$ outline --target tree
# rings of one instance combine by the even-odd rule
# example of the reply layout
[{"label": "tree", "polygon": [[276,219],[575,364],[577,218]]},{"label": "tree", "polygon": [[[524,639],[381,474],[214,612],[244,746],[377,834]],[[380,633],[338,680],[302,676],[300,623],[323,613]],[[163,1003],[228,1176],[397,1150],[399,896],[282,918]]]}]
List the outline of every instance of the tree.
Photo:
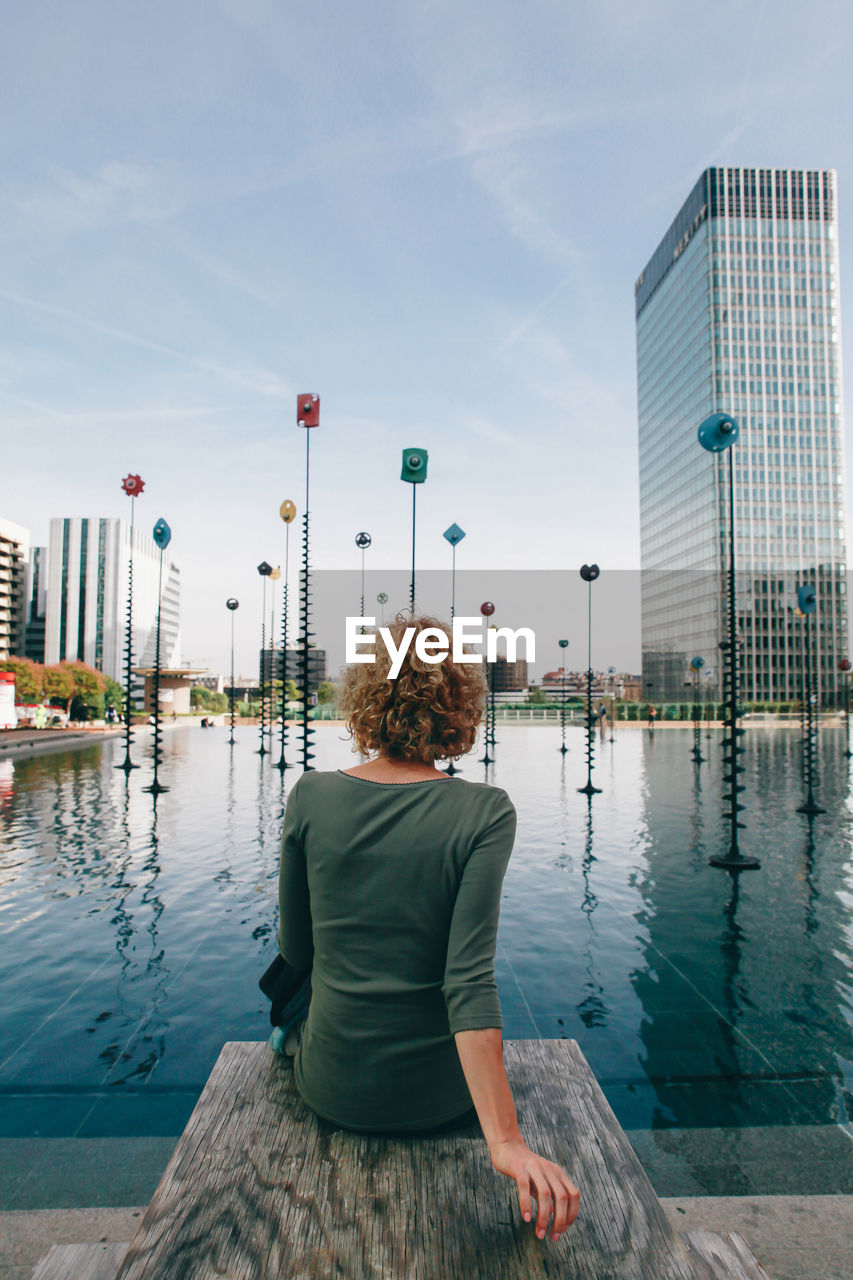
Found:
[{"label": "tree", "polygon": [[105,679],[102,673],[82,662],[68,662],[64,664],[71,672],[74,682],[74,694],[70,706],[70,714],[73,719],[84,720],[102,718],[104,714],[104,687]]},{"label": "tree", "polygon": [[42,680],[43,668],[29,659],[12,657],[0,663],[0,670],[11,672],[15,675],[15,702],[20,703],[39,703],[42,696]]},{"label": "tree", "polygon": [[120,715],[123,713],[124,703],[124,690],[121,684],[108,676],[104,676],[104,699],[106,706],[112,705]]},{"label": "tree", "polygon": [[336,686],[331,681],[323,681],[318,684],[317,697],[318,703],[323,704],[331,703],[335,700],[336,692]]},{"label": "tree", "polygon": [[202,686],[193,686],[190,691],[190,702],[192,708],[212,712],[216,714],[223,712],[228,708],[228,700],[225,694],[209,690]]},{"label": "tree", "polygon": [[72,672],[75,688],[75,695],[83,699],[92,699],[103,693],[105,678],[101,672],[82,662],[69,661],[61,664]]},{"label": "tree", "polygon": [[70,711],[70,705],[75,693],[75,683],[73,674],[66,664],[45,667],[43,677],[43,687],[44,695],[51,703],[60,703],[65,705],[66,712]]}]

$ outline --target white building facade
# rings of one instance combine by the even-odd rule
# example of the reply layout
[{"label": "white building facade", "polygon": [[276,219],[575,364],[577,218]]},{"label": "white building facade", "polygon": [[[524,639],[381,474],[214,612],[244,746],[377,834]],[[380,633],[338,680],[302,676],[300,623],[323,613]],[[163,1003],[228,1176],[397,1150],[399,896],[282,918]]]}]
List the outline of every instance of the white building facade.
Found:
[{"label": "white building facade", "polygon": [[[82,661],[116,680],[123,681],[131,538],[130,524],[117,518],[58,518],[51,521],[46,595],[45,662],[50,665],[66,660]],[[150,535],[135,527],[133,534],[133,666],[152,666],[155,658],[160,552]],[[165,668],[180,666],[180,571],[166,550],[163,557],[160,661]]]},{"label": "white building facade", "polygon": [[0,660],[15,656],[24,656],[24,624],[27,566],[29,558],[30,537],[29,530],[15,523],[0,517]]},{"label": "white building facade", "polygon": [[718,694],[719,643],[724,633],[724,575],[728,554],[727,454],[709,455],[697,442],[697,427],[716,410],[735,416],[741,432],[734,449],[738,629],[742,638],[741,690],[744,698],[784,701],[802,697],[803,623],[794,609],[797,585],[814,584],[819,599],[815,626],[816,684],[823,704],[837,704],[840,694],[839,660],[847,655],[846,511],[835,171],[721,168],[705,170],[636,283],[642,592],[643,692],[654,700],[684,699],[691,658],[702,657],[714,678],[708,689]]}]

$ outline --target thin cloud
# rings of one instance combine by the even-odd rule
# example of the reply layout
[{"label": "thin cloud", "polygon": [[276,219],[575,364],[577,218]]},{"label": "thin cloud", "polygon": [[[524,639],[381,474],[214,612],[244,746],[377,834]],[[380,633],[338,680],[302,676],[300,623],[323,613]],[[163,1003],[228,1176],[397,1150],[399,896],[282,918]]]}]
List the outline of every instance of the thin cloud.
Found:
[{"label": "thin cloud", "polygon": [[178,424],[195,421],[226,412],[233,412],[233,408],[220,405],[187,407],[159,406],[129,409],[90,410],[86,409],[63,411],[53,409],[48,406],[12,395],[0,389],[0,396],[13,402],[36,411],[37,416],[4,420],[7,427],[24,429],[37,426],[47,418],[52,424],[68,427],[86,427],[115,426],[121,424],[131,425],[138,422],[165,425],[172,423]]},{"label": "thin cloud", "polygon": [[296,394],[290,384],[276,374],[260,368],[248,369],[236,369],[214,360],[196,357],[120,328],[106,324],[60,306],[24,296],[5,289],[0,289],[0,297],[21,306],[84,326],[113,340],[133,345],[168,357],[201,371],[211,373],[225,380],[248,389],[259,395],[281,397]]},{"label": "thin cloud", "polygon": [[490,358],[494,358],[508,350],[529,333],[537,324],[550,305],[566,288],[570,282],[570,278],[565,278],[553,289],[510,330],[505,337],[494,349],[490,354]]}]

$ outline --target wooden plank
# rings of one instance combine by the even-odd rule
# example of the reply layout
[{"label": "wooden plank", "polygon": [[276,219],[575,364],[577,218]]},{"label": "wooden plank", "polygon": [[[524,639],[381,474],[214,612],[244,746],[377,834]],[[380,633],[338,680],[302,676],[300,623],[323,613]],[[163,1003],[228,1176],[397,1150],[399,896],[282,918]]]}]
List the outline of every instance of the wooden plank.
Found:
[{"label": "wooden plank", "polygon": [[728,1280],[770,1280],[743,1238],[738,1233],[717,1233],[705,1230],[687,1232],[681,1235],[689,1259],[696,1261],[702,1260],[714,1268],[713,1275]]},{"label": "wooden plank", "polygon": [[535,1277],[582,1276],[587,1280],[712,1280],[720,1274],[694,1249],[691,1260],[671,1229],[652,1188],[574,1041],[508,1041],[505,1057],[523,1132],[532,1146],[566,1167],[583,1192],[579,1219],[558,1243],[536,1240],[533,1225],[521,1222],[515,1184],[493,1171],[482,1136],[471,1132],[419,1138],[361,1136],[340,1130],[316,1117],[301,1101],[294,1084],[291,1065],[270,1052],[264,1043],[226,1043],[120,1269],[120,1280],[200,1280],[215,1276],[238,1280],[331,1277],[359,1280],[528,1280]]},{"label": "wooden plank", "polygon": [[117,1271],[128,1249],[128,1243],[101,1242],[93,1244],[54,1245],[37,1264],[31,1280],[115,1280]]}]

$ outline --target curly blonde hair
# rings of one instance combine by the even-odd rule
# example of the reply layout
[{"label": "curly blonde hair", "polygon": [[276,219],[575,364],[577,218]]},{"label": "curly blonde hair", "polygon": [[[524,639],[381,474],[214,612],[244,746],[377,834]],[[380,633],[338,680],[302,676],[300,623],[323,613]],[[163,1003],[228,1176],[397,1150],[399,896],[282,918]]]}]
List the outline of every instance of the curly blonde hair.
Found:
[{"label": "curly blonde hair", "polygon": [[356,749],[364,755],[383,754],[399,760],[428,761],[439,759],[458,759],[472,748],[483,716],[486,682],[482,664],[454,662],[452,653],[438,663],[426,663],[414,653],[417,633],[437,628],[450,637],[452,628],[432,617],[408,617],[399,613],[388,629],[398,649],[407,626],[416,629],[396,680],[389,679],[391,659],[377,631],[374,662],[353,664],[345,669],[338,700]]}]

